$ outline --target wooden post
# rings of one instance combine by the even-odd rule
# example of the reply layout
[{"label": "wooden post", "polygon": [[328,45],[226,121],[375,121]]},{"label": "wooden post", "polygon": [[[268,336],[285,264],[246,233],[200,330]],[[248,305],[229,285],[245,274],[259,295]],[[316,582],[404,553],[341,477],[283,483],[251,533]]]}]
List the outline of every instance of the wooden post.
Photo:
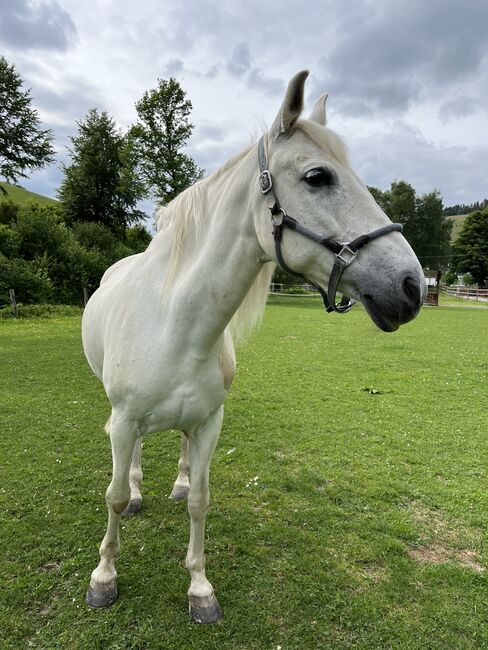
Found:
[{"label": "wooden post", "polygon": [[14,318],[18,318],[18,306],[16,300],[15,293],[14,289],[9,289],[9,294],[13,312]]}]

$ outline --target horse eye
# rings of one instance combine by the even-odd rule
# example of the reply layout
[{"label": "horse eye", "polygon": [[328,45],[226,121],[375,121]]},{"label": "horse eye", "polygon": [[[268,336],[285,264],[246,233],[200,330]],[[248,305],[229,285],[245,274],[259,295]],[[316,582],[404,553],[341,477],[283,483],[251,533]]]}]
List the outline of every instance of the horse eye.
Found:
[{"label": "horse eye", "polygon": [[315,187],[330,186],[334,185],[335,180],[333,175],[331,171],[325,168],[315,168],[305,173],[304,179],[310,186]]}]

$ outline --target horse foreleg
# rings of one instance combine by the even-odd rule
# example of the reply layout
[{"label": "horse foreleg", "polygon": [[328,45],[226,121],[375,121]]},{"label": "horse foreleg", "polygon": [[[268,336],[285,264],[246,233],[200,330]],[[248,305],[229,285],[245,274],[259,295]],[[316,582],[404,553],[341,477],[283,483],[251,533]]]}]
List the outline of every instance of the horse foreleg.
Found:
[{"label": "horse foreleg", "polygon": [[115,568],[115,561],[119,548],[119,524],[121,516],[129,501],[130,495],[129,472],[134,445],[137,435],[136,428],[133,424],[112,416],[110,436],[111,440],[113,465],[112,480],[106,492],[106,501],[108,512],[108,523],[105,536],[100,547],[100,563],[91,575],[90,585],[87,592],[87,602],[92,608],[108,607],[115,601],[117,594],[117,574]]},{"label": "horse foreleg", "polygon": [[173,501],[181,501],[187,498],[190,490],[189,473],[189,445],[188,438],[186,433],[182,433],[180,458],[178,464],[178,475],[173,487],[170,497]]},{"label": "horse foreleg", "polygon": [[132,460],[129,473],[130,493],[130,499],[128,504],[122,514],[123,517],[130,517],[141,511],[142,497],[140,490],[140,484],[143,478],[142,465],[142,437],[139,437],[135,442],[132,456]]},{"label": "horse foreleg", "polygon": [[223,415],[223,405],[215,413],[210,416],[189,435],[189,456],[191,484],[188,499],[188,506],[191,522],[190,540],[186,560],[186,564],[191,576],[191,584],[188,592],[189,602],[189,610],[193,620],[199,623],[213,623],[220,619],[222,614],[212,586],[205,576],[204,538],[205,532],[205,524],[209,503],[209,471],[210,461],[220,433]]}]

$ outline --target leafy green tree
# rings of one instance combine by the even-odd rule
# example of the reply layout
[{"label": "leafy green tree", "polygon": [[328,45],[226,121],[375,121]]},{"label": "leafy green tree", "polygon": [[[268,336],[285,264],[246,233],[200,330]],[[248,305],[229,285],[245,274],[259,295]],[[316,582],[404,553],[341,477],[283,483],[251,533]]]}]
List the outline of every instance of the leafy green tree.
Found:
[{"label": "leafy green tree", "polygon": [[424,267],[432,269],[446,269],[449,261],[451,247],[450,242],[453,222],[443,214],[443,203],[438,191],[434,191],[416,198],[415,215],[405,226],[405,235]]},{"label": "leafy green tree", "polygon": [[453,252],[452,259],[452,268],[459,273],[470,274],[475,282],[481,287],[488,285],[488,207],[483,210],[474,212],[467,216],[464,222],[460,233],[452,248]]},{"label": "leafy green tree", "polygon": [[71,165],[63,167],[65,176],[58,193],[68,225],[81,221],[101,223],[114,232],[122,232],[131,224],[146,218],[145,214],[137,208],[138,201],[145,195],[144,186],[137,175],[135,154],[132,144],[120,131],[111,117],[104,111],[99,113],[97,109],[91,109],[84,121],[78,123],[78,135],[71,138],[72,145],[70,152],[72,161]]},{"label": "leafy green tree", "polygon": [[[20,177],[27,177],[27,171],[39,169],[53,161],[54,151],[52,143],[53,136],[51,131],[42,129],[37,111],[31,105],[32,100],[30,90],[22,90],[23,81],[13,66],[8,63],[4,56],[0,56],[0,175],[8,182],[14,182]],[[1,192],[5,194],[5,190],[0,186]]]},{"label": "leafy green tree", "polygon": [[165,204],[203,176],[204,172],[183,150],[187,144],[192,132],[193,126],[188,120],[192,107],[191,102],[184,98],[186,94],[174,77],[167,80],[158,79],[158,88],[145,92],[141,100],[135,104],[139,120],[129,131],[129,136],[136,149],[142,175],[148,191],[158,202]]},{"label": "leafy green tree", "polygon": [[125,236],[125,240],[127,244],[134,253],[144,252],[152,239],[150,234],[143,225],[136,225],[127,230]]},{"label": "leafy green tree", "polygon": [[414,188],[408,183],[404,181],[396,181],[391,184],[390,190],[383,191],[373,187],[368,188],[376,201],[392,221],[403,225],[403,233],[415,252],[423,266],[435,269],[444,269],[448,265],[450,250],[450,237],[453,224],[443,212],[442,198],[437,190],[418,197]]}]

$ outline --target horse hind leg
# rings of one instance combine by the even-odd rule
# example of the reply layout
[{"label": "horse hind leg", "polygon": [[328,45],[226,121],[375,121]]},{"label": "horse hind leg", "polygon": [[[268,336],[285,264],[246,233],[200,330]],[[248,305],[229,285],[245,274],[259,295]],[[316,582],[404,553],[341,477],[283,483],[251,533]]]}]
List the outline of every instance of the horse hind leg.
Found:
[{"label": "horse hind leg", "polygon": [[117,596],[117,573],[115,569],[115,560],[119,550],[119,526],[121,515],[129,502],[130,496],[129,474],[134,445],[137,437],[137,429],[134,423],[130,423],[126,420],[117,417],[112,415],[110,436],[111,440],[113,465],[112,480],[106,492],[106,500],[108,512],[108,522],[106,532],[100,547],[100,561],[97,567],[92,573],[86,599],[89,606],[96,608],[108,607],[113,604]]},{"label": "horse hind leg", "polygon": [[180,457],[178,464],[178,475],[173,487],[170,497],[171,500],[177,502],[185,500],[188,496],[190,490],[189,471],[189,441],[186,433],[182,433]]}]

